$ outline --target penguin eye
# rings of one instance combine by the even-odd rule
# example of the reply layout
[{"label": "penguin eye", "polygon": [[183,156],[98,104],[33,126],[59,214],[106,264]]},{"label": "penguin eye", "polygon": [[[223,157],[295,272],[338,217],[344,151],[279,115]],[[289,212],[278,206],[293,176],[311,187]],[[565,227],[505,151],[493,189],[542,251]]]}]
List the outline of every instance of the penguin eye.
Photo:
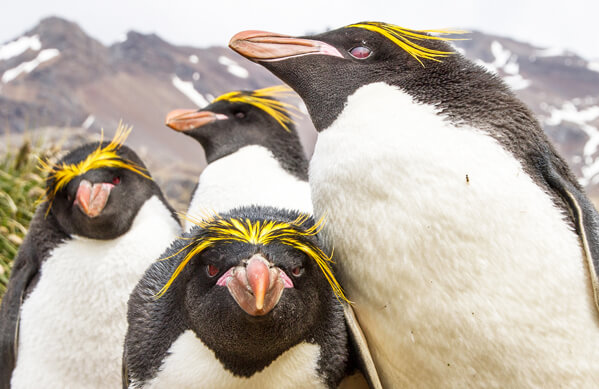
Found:
[{"label": "penguin eye", "polygon": [[246,116],[244,112],[239,111],[235,113],[235,117],[238,118],[242,119]]},{"label": "penguin eye", "polygon": [[114,178],[113,176],[112,183],[115,185],[117,185],[121,182],[121,178],[119,176],[115,176]]},{"label": "penguin eye", "polygon": [[362,46],[358,46],[353,48],[349,51],[349,52],[351,56],[357,59],[365,59],[369,57],[372,53],[372,52],[369,48]]},{"label": "penguin eye", "polygon": [[298,277],[302,275],[304,271],[304,268],[301,266],[297,266],[293,268],[292,268],[291,272],[294,277]]},{"label": "penguin eye", "polygon": [[210,263],[207,267],[207,273],[210,277],[214,277],[219,273],[219,269],[215,266],[211,264]]}]

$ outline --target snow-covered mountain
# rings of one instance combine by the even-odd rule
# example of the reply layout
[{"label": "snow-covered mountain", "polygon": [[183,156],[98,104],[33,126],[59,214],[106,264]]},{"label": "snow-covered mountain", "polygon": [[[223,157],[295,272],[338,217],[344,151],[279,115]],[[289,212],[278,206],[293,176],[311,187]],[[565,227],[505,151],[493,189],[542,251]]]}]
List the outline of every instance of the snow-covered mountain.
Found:
[{"label": "snow-covered mountain", "polygon": [[97,133],[103,127],[110,136],[121,119],[135,128],[129,140],[132,144],[177,160],[188,160],[198,155],[199,146],[191,139],[168,129],[164,124],[166,114],[174,108],[192,108],[205,105],[216,96],[234,89],[251,89],[281,83],[276,78],[259,66],[247,61],[225,47],[199,48],[174,46],[156,36],[129,32],[124,40],[107,47],[89,36],[77,25],[62,19],[53,17],[41,21],[39,25],[15,39],[0,46],[0,123],[14,132],[45,126],[64,126],[85,127]]},{"label": "snow-covered mountain", "polygon": [[[75,24],[58,18],[49,18],[41,21],[38,26],[11,41],[0,45],[0,123],[13,132],[44,126],[74,126],[96,131],[103,127],[110,134],[120,119],[135,126],[130,142],[160,160],[189,164],[201,169],[199,147],[189,139],[166,128],[163,123],[166,113],[172,109],[205,105],[219,94],[235,89],[251,89],[277,84],[278,80],[263,68],[246,60],[224,47],[198,48],[172,45],[157,36],[130,32],[123,41],[107,46],[90,37]],[[455,42],[457,50],[502,77],[522,100],[526,102],[537,115],[545,130],[593,196],[599,196],[599,60],[589,61],[570,52],[552,48],[538,48],[526,43],[473,31],[468,40]],[[300,131],[307,150],[311,152],[315,135],[308,119],[300,121]]]}]

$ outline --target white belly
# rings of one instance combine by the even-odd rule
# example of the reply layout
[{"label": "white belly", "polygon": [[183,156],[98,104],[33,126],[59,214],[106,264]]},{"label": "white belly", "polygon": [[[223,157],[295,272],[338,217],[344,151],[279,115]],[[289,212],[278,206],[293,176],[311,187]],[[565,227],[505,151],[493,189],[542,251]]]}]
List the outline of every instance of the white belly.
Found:
[{"label": "white belly", "polygon": [[13,389],[28,388],[117,388],[121,386],[121,368],[122,348],[127,326],[126,315],[128,296],[147,267],[157,259],[179,232],[180,228],[161,201],[154,197],[147,201],[140,210],[129,232],[114,240],[102,241],[76,237],[55,248],[42,266],[39,282],[23,305],[21,311],[18,359],[11,381]]},{"label": "white belly", "polygon": [[341,276],[369,342],[385,388],[404,387],[456,388],[471,387],[597,387],[599,383],[599,324],[593,302],[590,282],[577,235],[566,225],[565,216],[523,170],[518,161],[489,136],[472,128],[457,128],[441,120],[430,106],[412,104],[410,96],[381,83],[363,87],[350,97],[344,112],[331,127],[320,134],[309,170],[316,218],[326,213],[325,235],[334,245]]},{"label": "white belly", "polygon": [[131,388],[160,389],[176,388],[181,389],[203,389],[207,388],[230,389],[282,389],[327,388],[318,376],[316,370],[320,352],[319,346],[307,343],[302,343],[295,346],[281,355],[263,370],[248,378],[235,376],[223,367],[216,358],[213,352],[200,341],[191,330],[186,330],[173,344],[169,350],[169,355],[163,363],[157,376],[145,385],[132,382]]},{"label": "white belly", "polygon": [[[312,214],[312,206],[309,186],[307,182],[298,179],[283,169],[276,160],[270,151],[259,145],[247,146],[228,156],[220,159],[208,165],[200,176],[198,188],[194,194],[187,213],[196,218],[203,218],[216,212],[223,213],[237,207],[253,205],[270,206],[300,211],[305,213]],[[186,231],[192,228],[193,224],[187,221],[185,225]]]}]

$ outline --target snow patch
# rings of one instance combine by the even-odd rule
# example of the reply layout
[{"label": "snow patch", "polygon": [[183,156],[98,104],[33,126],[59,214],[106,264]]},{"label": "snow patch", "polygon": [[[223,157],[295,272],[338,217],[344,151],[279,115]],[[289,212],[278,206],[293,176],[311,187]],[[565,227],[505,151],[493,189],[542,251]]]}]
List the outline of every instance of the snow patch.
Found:
[{"label": "snow patch", "polygon": [[189,61],[194,64],[197,64],[199,61],[199,57],[196,55],[190,55],[189,57]]},{"label": "snow patch", "polygon": [[519,90],[527,88],[531,83],[531,81],[523,78],[520,74],[516,74],[518,75],[508,76],[504,77],[503,79],[508,85],[513,90]]},{"label": "snow patch", "polygon": [[181,80],[178,76],[174,75],[172,77],[172,84],[182,93],[189,99],[201,108],[209,104],[209,103],[194,87],[192,82],[188,82]]},{"label": "snow patch", "polygon": [[492,73],[497,74],[497,69],[492,63],[488,63],[480,59],[476,59],[475,62],[477,64],[483,67],[487,70]]},{"label": "snow patch", "polygon": [[488,63],[479,59],[475,62],[484,67],[491,72],[497,74],[504,74],[503,79],[513,90],[519,90],[527,88],[531,83],[531,81],[526,79],[519,74],[519,65],[517,61],[518,57],[509,50],[503,47],[500,42],[494,40],[491,44],[491,53],[493,54],[494,58],[493,62]]},{"label": "snow patch", "polygon": [[540,49],[535,51],[534,54],[537,57],[549,57],[564,56],[568,55],[568,53],[565,49],[558,47],[551,47],[553,48]]},{"label": "snow patch", "polygon": [[7,83],[13,80],[23,73],[30,73],[42,63],[50,60],[55,57],[57,57],[60,53],[58,49],[47,49],[40,51],[38,55],[34,60],[22,63],[16,67],[8,70],[3,73],[2,78],[2,82]]},{"label": "snow patch", "polygon": [[127,33],[125,32],[122,33],[121,32],[113,43],[116,44],[122,43],[126,41],[127,41]]},{"label": "snow patch", "polygon": [[592,61],[587,64],[587,67],[589,70],[599,72],[599,60],[595,61]]},{"label": "snow patch", "polygon": [[42,46],[38,34],[30,37],[26,36],[22,36],[16,40],[12,41],[0,46],[0,60],[6,60],[19,55],[30,49],[34,51],[39,51]]},{"label": "snow patch", "polygon": [[85,120],[82,124],[81,127],[86,128],[84,129],[89,129],[94,122],[95,120],[95,116],[90,114]]},{"label": "snow patch", "polygon": [[232,74],[240,78],[248,78],[249,76],[249,72],[244,68],[240,66],[234,61],[229,58],[224,56],[220,56],[218,60],[219,63],[227,67],[227,71]]},{"label": "snow patch", "polygon": [[194,81],[198,81],[200,78],[200,73],[198,72],[194,72],[192,76],[192,78]]},{"label": "snow patch", "polygon": [[564,121],[576,124],[589,138],[585,144],[583,150],[583,158],[585,166],[581,166],[582,178],[579,180],[582,185],[587,185],[591,182],[595,182],[599,173],[599,158],[593,157],[599,147],[599,131],[597,127],[589,124],[599,118],[599,106],[594,106],[581,110],[578,109],[573,102],[566,102],[559,108],[552,108],[548,110],[551,116],[545,120],[545,124],[555,126],[560,124]]},{"label": "snow patch", "polygon": [[550,125],[559,125],[563,121],[571,122],[582,126],[598,118],[599,118],[599,106],[593,106],[580,111],[577,108],[572,102],[565,102],[561,108],[552,108],[550,111],[551,117],[546,120],[546,123]]},{"label": "snow patch", "polygon": [[501,68],[505,66],[509,61],[511,56],[511,52],[503,47],[498,41],[493,41],[491,45],[491,52],[495,58],[493,65],[497,68]]}]

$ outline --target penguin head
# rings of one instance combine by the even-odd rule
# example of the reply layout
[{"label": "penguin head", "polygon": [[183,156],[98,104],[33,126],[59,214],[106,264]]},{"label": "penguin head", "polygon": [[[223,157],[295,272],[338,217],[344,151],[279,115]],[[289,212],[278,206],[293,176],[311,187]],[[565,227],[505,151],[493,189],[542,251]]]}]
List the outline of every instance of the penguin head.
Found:
[{"label": "penguin head", "polygon": [[66,233],[94,239],[113,239],[128,231],[138,211],[148,198],[161,192],[152,180],[144,164],[135,152],[122,144],[130,132],[130,128],[119,126],[114,139],[110,142],[102,141],[81,146],[73,150],[55,164],[43,164],[43,168],[48,172],[45,203],[47,216],[52,216]]},{"label": "penguin head", "polygon": [[304,100],[317,130],[321,131],[329,126],[342,111],[347,98],[362,86],[377,82],[384,82],[395,85],[412,94],[417,94],[421,85],[435,78],[435,74],[446,72],[459,58],[445,41],[449,38],[430,36],[429,32],[444,33],[461,33],[450,31],[417,31],[379,22],[361,22],[313,36],[295,37],[260,31],[244,31],[234,35],[229,44],[232,49],[249,59],[262,65],[291,86]]},{"label": "penguin head", "polygon": [[170,250],[178,267],[157,296],[172,301],[181,301],[189,320],[189,326],[229,369],[241,375],[265,366],[286,350],[305,339],[335,302],[335,294],[329,283],[330,278],[338,286],[328,266],[330,259],[322,250],[316,234],[322,223],[316,223],[307,215],[265,207],[247,207],[232,211],[228,214],[203,221]]},{"label": "penguin head", "polygon": [[210,105],[198,110],[177,109],[167,114],[166,125],[174,130],[182,132],[198,141],[204,148],[208,163],[230,154],[247,145],[261,145],[271,149],[275,149],[286,142],[294,142],[300,146],[293,121],[293,116],[297,116],[297,108],[290,104],[277,99],[277,97],[284,97],[292,93],[291,89],[285,86],[275,86],[252,91],[235,91],[224,94],[216,98]]}]

